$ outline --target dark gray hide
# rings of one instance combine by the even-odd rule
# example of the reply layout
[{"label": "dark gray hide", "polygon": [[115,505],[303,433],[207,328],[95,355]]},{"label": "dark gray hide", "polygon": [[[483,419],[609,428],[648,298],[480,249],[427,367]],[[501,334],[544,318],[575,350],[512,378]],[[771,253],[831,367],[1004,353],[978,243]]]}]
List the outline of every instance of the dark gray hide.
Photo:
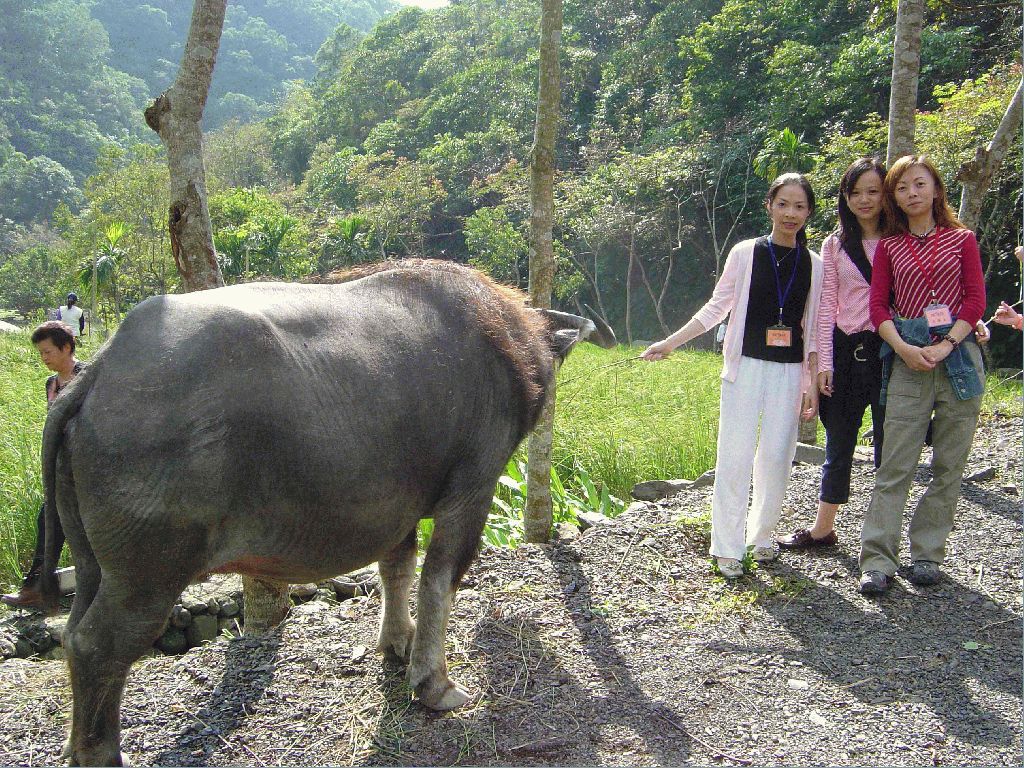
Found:
[{"label": "dark gray hide", "polygon": [[[201,574],[225,570],[290,582],[312,582],[378,561],[385,594],[379,650],[409,662],[408,681],[425,704],[442,710],[466,702],[467,694],[447,677],[443,644],[451,596],[476,552],[497,479],[518,443],[534,424],[553,374],[552,356],[567,352],[564,317],[557,324],[523,307],[521,296],[498,288],[471,270],[442,262],[401,263],[352,282],[327,285],[255,284],[146,300],[128,315],[116,335],[50,409],[44,435],[44,474],[50,510],[58,509],[76,563],[78,590],[64,637],[75,700],[68,755],[75,764],[120,764],[119,700],[130,664],[152,645],[181,589]],[[416,523],[423,517],[435,518],[434,536],[424,562],[418,598],[419,628],[411,620],[407,603],[415,565]],[[593,328],[577,317],[578,325],[577,339]]]}]

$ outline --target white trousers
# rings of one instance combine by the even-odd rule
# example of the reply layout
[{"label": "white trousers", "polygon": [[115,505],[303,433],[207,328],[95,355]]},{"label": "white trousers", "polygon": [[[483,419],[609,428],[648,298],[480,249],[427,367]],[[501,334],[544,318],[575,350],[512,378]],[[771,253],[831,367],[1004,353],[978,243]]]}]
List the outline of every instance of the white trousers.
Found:
[{"label": "white trousers", "polygon": [[[710,552],[713,556],[742,559],[747,546],[771,546],[773,532],[779,520],[796,450],[801,402],[801,364],[772,362],[743,356],[741,360],[735,382],[722,381],[716,468],[712,510],[712,532]],[[748,516],[748,501],[753,472],[753,502]]]}]

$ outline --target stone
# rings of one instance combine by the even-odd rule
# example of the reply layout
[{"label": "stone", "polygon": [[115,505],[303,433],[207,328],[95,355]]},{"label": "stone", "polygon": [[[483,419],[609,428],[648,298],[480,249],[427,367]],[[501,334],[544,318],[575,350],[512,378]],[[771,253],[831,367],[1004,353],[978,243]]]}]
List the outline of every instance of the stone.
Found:
[{"label": "stone", "polygon": [[806,464],[823,465],[825,461],[825,452],[824,448],[803,443],[797,443],[794,461]]},{"label": "stone", "polygon": [[577,517],[582,531],[601,526],[611,524],[613,520],[598,512],[586,511],[578,514]]},{"label": "stone", "polygon": [[221,605],[220,599],[215,596],[210,596],[206,598],[207,611],[211,616],[215,616],[220,613]]},{"label": "stone", "polygon": [[52,648],[43,655],[43,658],[50,660],[62,660],[66,659],[66,654],[65,650],[62,646],[58,645]]},{"label": "stone", "polygon": [[632,487],[631,494],[633,498],[643,501],[654,501],[674,495],[682,491],[690,489],[694,485],[693,481],[683,480],[654,480],[638,483]]},{"label": "stone", "polygon": [[325,587],[333,590],[338,600],[345,600],[353,598],[358,594],[362,594],[361,584],[348,576],[336,576],[321,583],[321,587]]},{"label": "stone", "polygon": [[226,631],[236,637],[241,635],[241,629],[235,617],[222,617],[224,616],[218,618],[218,634],[223,635]]},{"label": "stone", "polygon": [[192,623],[192,613],[183,606],[179,604],[174,606],[171,613],[170,620],[171,627],[182,629],[188,626]]},{"label": "stone", "polygon": [[1000,486],[1000,490],[1010,495],[1017,496],[1018,494],[1018,487],[1014,484],[1008,484]]},{"label": "stone", "polygon": [[317,591],[317,585],[314,583],[307,583],[305,584],[299,584],[291,585],[289,591],[291,597],[300,600],[307,600],[313,597]]},{"label": "stone", "polygon": [[59,644],[63,643],[63,636],[67,621],[67,616],[57,616],[55,617],[48,617],[44,620],[44,624],[49,634],[52,641]]},{"label": "stone", "polygon": [[181,600],[182,607],[193,615],[203,614],[207,612],[207,604],[205,599],[201,599],[195,595],[183,594]]},{"label": "stone", "polygon": [[975,482],[987,481],[993,479],[996,475],[996,469],[993,467],[984,467],[984,468],[966,475],[963,478],[964,481]]},{"label": "stone", "polygon": [[705,472],[693,481],[691,487],[694,489],[713,485],[715,478],[715,470],[713,469]]},{"label": "stone", "polygon": [[15,641],[6,637],[2,637],[0,640],[0,658],[11,658],[17,656],[17,647]]},{"label": "stone", "polygon": [[189,647],[189,642],[185,632],[180,628],[173,626],[159,637],[154,645],[158,649],[163,653],[174,655],[184,653]]},{"label": "stone", "polygon": [[556,537],[561,540],[571,540],[578,537],[580,534],[580,529],[570,523],[564,522],[558,522],[555,526]]},{"label": "stone", "polygon": [[230,597],[222,600],[220,608],[220,616],[225,617],[232,617],[237,616],[240,612],[240,604]]},{"label": "stone", "polygon": [[193,615],[192,623],[185,630],[185,634],[188,641],[188,646],[193,647],[214,640],[219,634],[218,622],[217,617],[206,614]]}]

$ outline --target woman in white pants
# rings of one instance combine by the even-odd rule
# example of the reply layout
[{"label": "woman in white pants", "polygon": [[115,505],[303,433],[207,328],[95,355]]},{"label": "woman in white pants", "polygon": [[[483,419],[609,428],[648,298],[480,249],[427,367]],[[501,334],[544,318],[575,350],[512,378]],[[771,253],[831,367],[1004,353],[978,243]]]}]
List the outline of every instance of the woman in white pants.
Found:
[{"label": "woman in white pants", "polygon": [[[765,202],[773,226],[770,235],[739,243],[732,248],[711,299],[678,331],[645,349],[643,358],[652,361],[664,359],[675,349],[730,317],[724,341],[720,420],[712,517],[711,552],[723,577],[736,578],[742,575],[742,562],[748,547],[754,559],[762,562],[776,559],[773,532],[778,522],[796,448],[799,420],[816,418],[818,399],[811,373],[816,369],[815,327],[822,280],[821,258],[807,247],[805,225],[816,204],[812,188],[802,175],[788,172],[771,184]],[[747,512],[753,474],[753,504]]]}]

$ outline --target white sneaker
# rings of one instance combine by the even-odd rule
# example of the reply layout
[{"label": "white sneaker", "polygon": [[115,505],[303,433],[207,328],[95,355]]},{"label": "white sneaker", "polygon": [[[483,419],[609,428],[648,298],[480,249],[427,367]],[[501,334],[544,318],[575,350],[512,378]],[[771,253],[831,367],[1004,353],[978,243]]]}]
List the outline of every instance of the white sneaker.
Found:
[{"label": "white sneaker", "polygon": [[779,555],[775,548],[771,546],[754,546],[751,556],[756,562],[771,562],[777,559]]},{"label": "white sneaker", "polygon": [[743,569],[740,561],[734,558],[718,557],[716,560],[719,571],[724,578],[729,579],[735,579],[743,576]]}]

